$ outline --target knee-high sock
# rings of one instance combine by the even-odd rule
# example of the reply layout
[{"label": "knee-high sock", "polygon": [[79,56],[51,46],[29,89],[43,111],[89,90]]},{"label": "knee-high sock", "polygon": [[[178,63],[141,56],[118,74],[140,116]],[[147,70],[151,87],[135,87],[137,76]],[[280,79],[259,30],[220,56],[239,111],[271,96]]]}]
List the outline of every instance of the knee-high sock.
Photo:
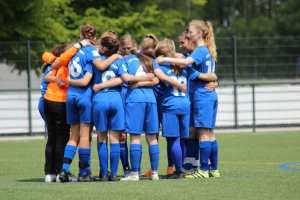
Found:
[{"label": "knee-high sock", "polygon": [[103,175],[107,175],[108,173],[108,154],[107,143],[99,142],[98,143],[98,154],[100,170],[101,171]]},{"label": "knee-high sock", "polygon": [[182,154],[182,164],[183,164],[186,153],[186,146],[185,139],[180,139],[180,143]]},{"label": "knee-high sock", "polygon": [[130,157],[131,167],[133,172],[138,172],[140,167],[141,153],[141,145],[139,144],[130,144]]},{"label": "knee-high sock", "polygon": [[209,141],[201,141],[199,146],[200,150],[200,169],[203,171],[208,171],[208,161],[210,156],[211,150],[211,142]]},{"label": "knee-high sock", "polygon": [[[78,149],[79,159],[79,164],[80,168],[79,169],[79,173],[83,176],[85,176],[87,173],[88,162],[89,160],[91,149],[89,148],[80,148]],[[83,166],[80,165],[83,164]]]},{"label": "knee-high sock", "polygon": [[157,144],[153,145],[150,145],[149,148],[149,154],[151,165],[151,170],[157,171],[158,170],[159,160],[159,145]]},{"label": "knee-high sock", "polygon": [[175,170],[177,171],[181,171],[182,169],[182,151],[180,143],[180,137],[167,137],[167,141],[170,146],[171,150],[171,154],[173,162],[175,166]]},{"label": "knee-high sock", "polygon": [[141,148],[140,154],[142,155],[140,155],[139,168],[138,170],[140,173],[141,169],[141,163],[143,154],[142,145],[141,143],[140,145],[140,150]]},{"label": "knee-high sock", "polygon": [[195,159],[196,151],[199,155],[199,140],[197,139],[189,139],[186,148],[186,154],[184,159],[183,168],[187,170],[191,170],[194,162],[195,162]]},{"label": "knee-high sock", "polygon": [[76,148],[75,146],[67,145],[65,148],[64,157],[64,161],[62,166],[63,167],[61,168],[66,170],[66,172],[70,172],[70,165],[72,161],[73,160],[76,153]]},{"label": "knee-high sock", "polygon": [[118,166],[120,158],[120,143],[111,143],[110,146],[110,164],[111,174],[115,175],[117,174]]},{"label": "knee-high sock", "polygon": [[120,157],[124,172],[125,171],[130,170],[128,155],[128,149],[127,142],[123,143],[120,143]]},{"label": "knee-high sock", "polygon": [[[173,167],[174,164],[172,160],[171,149],[171,145],[167,142],[167,155],[168,163],[168,167]],[[167,138],[165,139],[167,140]]]},{"label": "knee-high sock", "polygon": [[217,170],[218,168],[218,144],[216,139],[215,141],[211,142],[211,149],[210,158],[211,166],[211,170]]}]

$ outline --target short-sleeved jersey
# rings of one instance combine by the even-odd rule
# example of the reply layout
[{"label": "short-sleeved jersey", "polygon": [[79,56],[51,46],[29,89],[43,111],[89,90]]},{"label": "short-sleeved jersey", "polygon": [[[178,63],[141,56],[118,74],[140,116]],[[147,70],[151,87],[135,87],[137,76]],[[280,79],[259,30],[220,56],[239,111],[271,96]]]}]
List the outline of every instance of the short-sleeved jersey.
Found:
[{"label": "short-sleeved jersey", "polygon": [[50,65],[45,69],[43,78],[40,86],[41,92],[41,96],[43,97],[46,91],[49,84],[49,82],[45,81],[44,78],[52,69],[52,65],[51,67]]},{"label": "short-sleeved jersey", "polygon": [[[94,66],[93,70],[94,70],[93,78],[94,84],[100,84],[112,79],[119,77],[118,70],[120,66],[121,68],[123,63],[121,59],[117,59],[105,70],[101,71],[99,70]],[[115,86],[117,87],[107,88],[100,91],[98,92],[104,92],[116,91],[120,92],[121,90],[121,86]],[[102,60],[105,60],[106,58],[107,57],[101,56]]]},{"label": "short-sleeved jersey", "polygon": [[[208,48],[205,46],[200,46],[196,49],[195,49],[189,57],[191,57],[194,59],[194,63],[192,64],[192,68],[201,73],[214,73],[215,71],[215,62],[213,61]],[[194,80],[192,83],[191,91],[190,92],[194,94],[194,100],[200,100],[204,98],[207,99],[215,99],[216,97],[215,91],[210,91],[205,88],[205,85],[209,82],[198,79],[199,80]]]},{"label": "short-sleeved jersey", "polygon": [[[179,90],[175,87],[166,83],[163,83],[163,99],[162,103],[164,112],[167,112],[173,114],[178,114],[182,115],[191,113],[190,112],[190,103],[188,93],[184,93]],[[177,75],[172,72],[172,66],[168,63],[163,63],[165,64],[161,66],[162,71],[168,76],[179,83],[187,85],[190,78],[192,80],[199,78],[200,73],[194,70],[190,67],[185,67],[182,72],[181,74]]]},{"label": "short-sleeved jersey", "polygon": [[[71,60],[68,65],[69,73],[70,78],[75,80],[82,79],[87,72],[93,74],[93,61],[98,58],[101,58],[96,47],[94,46],[87,46],[80,49]],[[90,81],[90,82],[87,86],[83,87],[73,86],[75,85],[70,85],[68,92],[68,93],[72,94],[72,93],[85,95],[86,96],[91,96],[92,94],[92,85],[93,81]]]},{"label": "short-sleeved jersey", "polygon": [[[153,91],[153,87],[138,87],[140,88],[130,89],[128,86],[126,98],[126,102],[145,102],[156,103],[156,99]],[[145,72],[139,59],[138,59],[136,55],[129,55],[123,59],[124,63],[123,63],[121,68],[119,68],[119,75],[121,76],[124,74],[128,74],[126,73],[136,76],[143,76],[148,73],[146,72]],[[158,68],[160,68],[159,67],[155,61],[153,59],[153,66],[154,70]]]}]

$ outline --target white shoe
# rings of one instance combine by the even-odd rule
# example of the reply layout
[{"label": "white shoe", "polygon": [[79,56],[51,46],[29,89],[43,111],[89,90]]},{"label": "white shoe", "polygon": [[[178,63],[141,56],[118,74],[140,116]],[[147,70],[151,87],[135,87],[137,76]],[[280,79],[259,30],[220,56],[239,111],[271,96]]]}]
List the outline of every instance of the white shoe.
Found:
[{"label": "white shoe", "polygon": [[61,180],[59,178],[59,173],[56,177],[56,182],[59,182],[60,184]]},{"label": "white shoe", "polygon": [[126,177],[130,175],[131,171],[130,170],[126,170],[125,172],[124,170],[124,177]]},{"label": "white shoe", "polygon": [[151,173],[150,180],[159,180],[158,173],[157,171],[152,171]]},{"label": "white shoe", "polygon": [[134,175],[131,174],[129,175],[124,178],[120,179],[120,181],[139,181],[139,175],[138,174]]},{"label": "white shoe", "polygon": [[49,174],[45,176],[45,181],[46,183],[55,182],[56,180],[56,175],[54,174]]}]

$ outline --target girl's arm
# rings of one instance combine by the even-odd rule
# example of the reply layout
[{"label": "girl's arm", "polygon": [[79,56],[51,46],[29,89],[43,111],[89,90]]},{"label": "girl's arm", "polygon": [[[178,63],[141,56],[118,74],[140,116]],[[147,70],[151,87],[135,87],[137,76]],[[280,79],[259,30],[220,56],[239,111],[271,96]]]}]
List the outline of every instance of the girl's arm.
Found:
[{"label": "girl's arm", "polygon": [[114,54],[112,55],[105,60],[103,60],[100,58],[98,58],[93,61],[93,63],[96,67],[98,70],[102,71],[108,68],[115,60],[119,58],[120,59],[121,59],[124,57],[118,54]]},{"label": "girl's arm", "polygon": [[178,88],[181,91],[185,93],[187,88],[188,87],[184,84],[182,84],[178,82],[166,75],[165,74],[161,69],[158,68],[154,70],[155,75],[162,81],[167,83],[173,86]]},{"label": "girl's arm", "polygon": [[201,73],[198,77],[198,79],[200,79],[204,81],[216,81],[217,79],[217,77],[215,73]]},{"label": "girl's arm", "polygon": [[69,84],[76,86],[82,87],[87,86],[92,78],[93,75],[91,74],[92,73],[86,72],[83,78],[79,79],[76,80],[72,79],[68,76],[66,80]]},{"label": "girl's arm", "polygon": [[146,81],[150,81],[154,79],[155,75],[151,73],[147,73],[146,75],[142,76],[134,76],[130,74],[125,74],[121,75],[121,76],[125,83],[126,82],[133,82]]},{"label": "girl's arm", "polygon": [[131,82],[129,83],[129,87],[132,89],[140,87],[151,87],[157,85],[159,83],[159,79],[156,77],[154,77],[154,79],[150,81],[135,82]]},{"label": "girl's arm", "polygon": [[158,64],[161,65],[165,62],[168,62],[173,64],[180,65],[183,67],[193,63],[195,62],[193,58],[192,57],[182,58],[178,58],[162,57],[160,56],[155,59]]},{"label": "girl's arm", "polygon": [[61,79],[57,77],[52,75],[52,74],[56,72],[56,70],[52,71],[51,71],[46,74],[44,78],[45,81],[50,82],[56,82],[56,84],[60,87],[65,87],[66,83]]},{"label": "girl's arm", "polygon": [[205,85],[205,88],[210,91],[212,91],[219,86],[219,84],[217,80],[216,81],[212,81]]},{"label": "girl's arm", "polygon": [[94,92],[97,92],[103,89],[119,86],[120,85],[124,82],[122,78],[121,77],[117,77],[100,84],[94,84],[93,88]]}]

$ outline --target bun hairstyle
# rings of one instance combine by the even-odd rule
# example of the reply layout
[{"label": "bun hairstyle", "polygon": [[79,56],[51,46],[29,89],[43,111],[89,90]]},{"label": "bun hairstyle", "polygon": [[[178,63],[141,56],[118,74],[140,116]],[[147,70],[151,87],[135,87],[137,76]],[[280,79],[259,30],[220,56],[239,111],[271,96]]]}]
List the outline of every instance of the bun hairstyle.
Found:
[{"label": "bun hairstyle", "polygon": [[97,38],[97,31],[96,27],[90,24],[87,24],[83,26],[80,29],[80,33],[83,38],[89,39],[93,41]]}]

